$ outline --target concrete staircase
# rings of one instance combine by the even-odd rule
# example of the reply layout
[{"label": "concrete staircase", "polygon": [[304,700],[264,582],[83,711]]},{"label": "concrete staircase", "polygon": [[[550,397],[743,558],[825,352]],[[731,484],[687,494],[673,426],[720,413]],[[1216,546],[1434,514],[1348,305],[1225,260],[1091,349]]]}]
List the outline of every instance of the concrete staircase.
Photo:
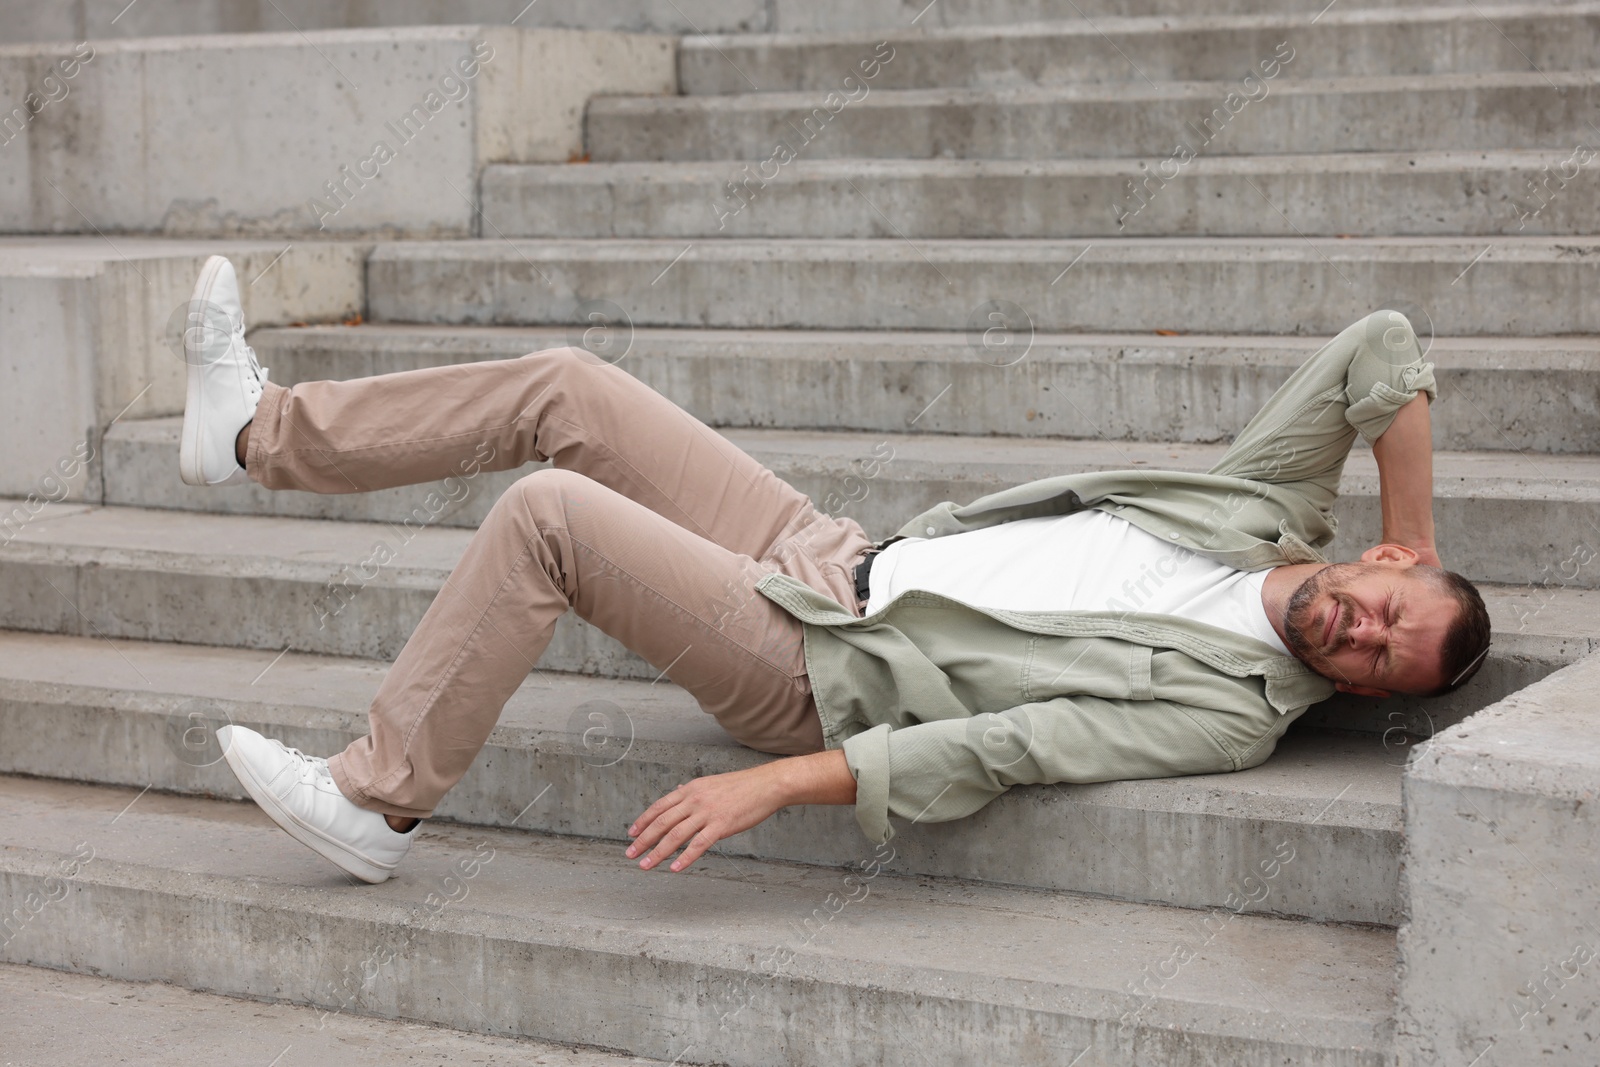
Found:
[{"label": "concrete staircase", "polygon": [[[450,7],[500,28],[327,29],[451,18],[429,6],[291,5],[270,5],[305,33],[111,43],[0,157],[0,327],[7,466],[0,479],[0,897],[8,912],[0,960],[453,1028],[689,1064],[1186,1064],[1591,1063],[1572,942],[1590,946],[1595,877],[1572,861],[1600,839],[1581,803],[1600,789],[1591,699],[1600,643],[1600,160],[1600,3],[1442,7],[1143,0],[1109,9],[1009,2],[622,5],[585,14],[584,27],[697,31],[679,41],[504,29],[514,13]],[[621,853],[627,822],[678,781],[757,763],[643,659],[570,617],[397,879],[356,889],[245,805],[212,735],[230,721],[324,754],[362,734],[370,695],[494,499],[516,475],[482,475],[438,508],[435,485],[348,497],[185,488],[174,470],[182,374],[168,325],[208,251],[240,264],[255,346],[277,382],[353,377],[583,343],[706,420],[817,501],[883,537],[917,510],[1073,468],[1208,467],[1270,393],[1331,333],[1382,306],[1408,313],[1438,364],[1436,504],[1444,560],[1483,584],[1498,637],[1483,672],[1444,700],[1332,701],[1306,715],[1264,766],[1234,775],[1014,790],[966,821],[900,827],[891,854],[865,845],[847,809],[789,809],[678,876],[640,873]],[[304,91],[320,126],[240,102],[239,128],[273,149],[236,170],[240,188],[147,155],[138,198],[79,169],[121,160],[127,142],[87,121],[117,93],[198,70],[239,102]],[[463,126],[400,158],[376,190],[353,185],[330,228],[310,225],[305,196],[481,38],[507,56],[460,102]],[[1345,471],[1339,559],[1378,539],[1377,470],[1363,451]],[[251,4],[180,23],[143,0],[141,33],[280,29]],[[381,539],[398,557],[331,616],[318,608]],[[0,48],[0,87],[34,84],[60,45]],[[540,73],[559,54],[593,99],[565,119],[573,90]],[[212,122],[189,132],[215,154],[231,142]],[[600,1063],[565,1046],[522,1062]],[[192,106],[163,89],[169,127]],[[518,27],[562,17],[537,4]]]}]

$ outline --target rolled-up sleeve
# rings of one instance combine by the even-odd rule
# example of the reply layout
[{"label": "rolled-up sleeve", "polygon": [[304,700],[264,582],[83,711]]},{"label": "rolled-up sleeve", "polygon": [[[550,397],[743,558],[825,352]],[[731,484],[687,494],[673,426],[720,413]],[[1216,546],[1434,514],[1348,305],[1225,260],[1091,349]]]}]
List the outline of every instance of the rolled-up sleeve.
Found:
[{"label": "rolled-up sleeve", "polygon": [[918,822],[937,822],[965,818],[1016,784],[1079,783],[1232,771],[1243,765],[1231,746],[1203,724],[1204,711],[1165,700],[1135,701],[1076,696],[1020,705],[1004,711],[895,728],[883,723],[847,739],[842,747],[857,785],[856,817],[863,834],[876,845],[893,837],[892,815]]},{"label": "rolled-up sleeve", "polygon": [[1301,366],[1250,421],[1210,473],[1296,488],[1315,506],[1327,512],[1336,498],[1345,461],[1358,433],[1371,443],[1386,431],[1400,409],[1423,393],[1438,396],[1432,363],[1426,362],[1411,324],[1400,312],[1382,309],[1344,329]]},{"label": "rolled-up sleeve", "polygon": [[1356,348],[1346,371],[1345,418],[1370,444],[1385,432],[1400,409],[1425,391],[1431,399],[1438,396],[1433,364],[1423,361],[1419,343],[1408,320],[1397,311],[1380,311],[1362,321],[1365,343]]}]

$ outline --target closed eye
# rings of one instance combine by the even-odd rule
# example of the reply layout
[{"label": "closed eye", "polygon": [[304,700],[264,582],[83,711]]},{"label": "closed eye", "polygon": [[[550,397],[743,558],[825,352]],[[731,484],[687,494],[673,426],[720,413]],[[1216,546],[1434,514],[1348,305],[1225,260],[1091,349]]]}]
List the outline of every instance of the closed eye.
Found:
[{"label": "closed eye", "polygon": [[1378,660],[1384,660],[1383,673],[1387,674],[1393,667],[1392,638],[1393,627],[1398,623],[1399,614],[1396,608],[1396,598],[1392,593],[1385,605],[1384,614],[1386,622],[1386,638],[1384,646],[1379,650],[1374,660],[1374,673],[1378,672]]}]

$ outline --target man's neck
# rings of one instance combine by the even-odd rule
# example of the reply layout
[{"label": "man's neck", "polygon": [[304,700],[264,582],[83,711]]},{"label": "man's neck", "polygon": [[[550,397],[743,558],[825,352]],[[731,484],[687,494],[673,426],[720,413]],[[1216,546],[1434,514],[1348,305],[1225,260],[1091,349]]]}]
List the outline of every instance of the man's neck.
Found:
[{"label": "man's neck", "polygon": [[1310,577],[1329,565],[1320,563],[1283,565],[1270,570],[1262,587],[1261,594],[1264,609],[1271,625],[1284,645],[1293,649],[1285,631],[1285,621],[1288,602],[1294,592]]}]

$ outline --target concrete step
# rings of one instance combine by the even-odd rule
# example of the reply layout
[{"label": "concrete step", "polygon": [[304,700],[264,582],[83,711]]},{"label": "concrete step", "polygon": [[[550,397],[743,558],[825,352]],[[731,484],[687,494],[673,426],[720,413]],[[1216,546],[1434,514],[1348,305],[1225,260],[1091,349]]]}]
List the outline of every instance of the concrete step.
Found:
[{"label": "concrete step", "polygon": [[[69,41],[200,34],[234,34],[471,23],[604,29],[677,34],[737,34],[765,31],[827,31],[960,25],[994,26],[1015,22],[1093,17],[1096,22],[1113,21],[1123,14],[1187,15],[1198,11],[1301,13],[1306,5],[1295,0],[949,0],[928,7],[894,0],[659,0],[612,0],[582,5],[508,5],[501,0],[421,0],[376,4],[366,0],[215,0],[199,5],[187,0],[84,0],[68,4],[41,4],[33,0],[0,0],[0,42]],[[1381,6],[1374,0],[1343,0],[1338,8],[1429,5],[1439,0],[1392,0]]]},{"label": "concrete step", "polygon": [[1044,238],[1141,236],[1352,236],[1575,235],[1600,233],[1600,198],[1583,193],[1582,151],[1555,150],[1200,157],[1182,169],[1183,180],[1162,180],[1159,160],[801,160],[764,180],[754,164],[719,161],[490,166],[482,173],[481,194],[490,234],[512,237],[584,238],[599,237]]},{"label": "concrete step", "polygon": [[896,875],[866,849],[854,872],[709,856],[681,875],[639,871],[615,844],[441,825],[424,830],[398,877],[378,888],[356,888],[246,805],[24,779],[0,781],[0,874],[12,899],[51,897],[0,956],[128,978],[565,1043],[579,1042],[667,1060],[806,1067],[852,1062],[951,1067],[992,1060],[998,1050],[1016,1064],[1270,1063],[1373,1067],[1390,1061],[1395,948],[1390,930],[1181,909]]},{"label": "concrete step", "polygon": [[[1297,0],[942,0],[933,4],[887,0],[777,0],[774,30],[836,32],[955,26],[994,27],[1020,23],[1090,21],[1099,26],[1123,17],[1154,16],[1174,17],[1233,14],[1271,14],[1299,15],[1309,26],[1332,14],[1322,5],[1307,5]],[[1384,4],[1369,0],[1346,0],[1332,10],[1439,7],[1441,0],[1393,0]],[[1572,0],[1553,0],[1552,6],[1565,6]]]},{"label": "concrete step", "polygon": [[[953,332],[640,329],[619,340],[614,362],[712,426],[938,433],[1212,443],[1230,441],[1300,364],[1327,340],[1321,337],[1034,334],[1023,355],[987,353],[966,334]],[[1442,451],[1600,452],[1600,337],[1520,338],[1429,338],[1433,325],[1419,314],[1415,324],[1435,365],[1442,392],[1431,408],[1435,447]],[[338,380],[479,360],[512,357],[584,341],[578,331],[549,328],[369,325],[256,330],[250,340],[275,382]],[[134,437],[118,429],[105,444],[114,451]]]},{"label": "concrete step", "polygon": [[205,1064],[211,1067],[262,1067],[275,1052],[273,1067],[320,1067],[333,1062],[346,1067],[392,1067],[442,1062],[475,1064],[488,1067],[661,1067],[664,1061],[458,1031],[416,1023],[321,1012],[311,1007],[199,993],[163,983],[123,981],[41,968],[0,965],[0,996],[11,1005],[6,1022],[6,1054],[31,1067],[70,1067],[107,1060],[113,1049],[121,1067],[167,1067]]},{"label": "concrete step", "polygon": [[41,77],[61,86],[48,106],[7,112],[0,158],[0,233],[109,233],[131,231],[200,236],[359,235],[472,236],[477,230],[471,190],[481,166],[496,162],[559,162],[582,153],[582,116],[588,96],[598,93],[668,93],[675,89],[674,42],[670,37],[513,27],[459,26],[273,33],[102,41],[95,45],[41,44],[0,46],[0,98],[20,102],[28,92],[39,100]]},{"label": "concrete step", "polygon": [[379,245],[367,261],[369,318],[375,321],[511,325],[589,324],[594,313],[636,326],[964,331],[981,343],[998,310],[1011,334],[1038,330],[1332,335],[1378,308],[1400,306],[1433,323],[1438,336],[1537,336],[1600,333],[1600,304],[1588,298],[1600,285],[1600,238],[1353,238],[1348,240],[1127,238],[1089,241],[1009,240],[653,240],[404,242]]},{"label": "concrete step", "polygon": [[1195,155],[1492,149],[1537,149],[1566,156],[1576,141],[1592,143],[1600,70],[1250,80],[1151,83],[1139,81],[994,89],[855,90],[856,103],[841,93],[755,92],[724,96],[595,98],[587,111],[585,144],[594,160],[755,160],[775,171],[794,158],[1029,159],[1143,157],[1170,163],[1176,174]]},{"label": "concrete step", "polygon": [[[381,659],[396,657],[459,557],[472,531],[427,522],[425,507],[409,526],[110,507],[53,505],[0,548],[0,616],[10,628],[35,632],[205,644]],[[1473,682],[1452,696],[1424,702],[1347,700],[1330,706],[1319,724],[1382,733],[1397,726],[1424,738],[1595,648],[1592,538],[1545,552],[1536,575],[1515,587],[1484,585],[1497,636],[1494,654]],[[654,666],[570,613],[560,620],[537,673],[570,672],[656,682],[666,664]],[[364,584],[359,573],[380,543],[387,546],[393,561]],[[480,507],[498,491],[484,483],[457,507]],[[1462,557],[1446,543],[1445,559],[1456,567]],[[1479,519],[1481,530],[1506,531]]]},{"label": "concrete step", "polygon": [[759,0],[612,0],[580,6],[537,4],[511,6],[500,0],[407,0],[403,3],[372,3],[368,0],[214,0],[198,5],[189,0],[140,0],[135,5],[108,0],[78,0],[69,4],[40,4],[30,0],[0,0],[0,44],[31,41],[68,41],[221,34],[251,34],[472,24],[614,30],[677,34],[701,32],[735,33],[776,29],[769,4]]},{"label": "concrete step", "polygon": [[[1285,78],[1588,69],[1600,53],[1600,4],[1581,2],[1559,6],[1520,4],[1381,9],[1334,7],[1311,24],[1302,11],[1235,15],[1203,14],[1089,19],[1073,15],[1060,22],[962,26],[901,26],[875,33],[807,33],[686,36],[679,49],[680,91],[693,95],[777,91],[857,92],[863,80],[873,90],[933,88],[985,88],[1106,81],[1226,81],[1251,72]],[[1292,59],[1261,67],[1284,41],[1292,47]]]},{"label": "concrete step", "polygon": [[[1401,736],[1295,728],[1265,765],[1234,774],[1113,783],[1015,788],[970,818],[937,825],[897,820],[894,844],[903,870],[922,876],[952,877],[1198,908],[1224,907],[1240,876],[1286,841],[1300,859],[1274,880],[1272,895],[1251,907],[1260,913],[1393,925],[1399,920],[1400,774],[1412,741]],[[0,632],[0,772],[244,799],[213,734],[225,722],[246,725],[303,751],[331,755],[367,731],[366,711],[386,664],[366,660],[118,640]],[[437,816],[463,823],[627,841],[625,828],[657,799],[688,778],[754,766],[770,758],[735,744],[686,692],[672,685],[549,674],[529,680],[512,699],[473,770],[445,799]],[[825,865],[847,865],[866,847],[850,808],[807,805],[719,844],[718,853]]]},{"label": "concrete step", "polygon": [[[1168,469],[1205,471],[1227,450],[1221,445],[771,430],[729,430],[723,434],[831,514],[853,517],[875,538],[888,537],[910,517],[943,500],[971,500],[989,492],[1070,470]],[[1594,542],[1600,529],[1600,455],[1501,453],[1438,453],[1434,463],[1435,515],[1441,553],[1451,566],[1477,581],[1536,582],[1584,540]],[[115,426],[108,437],[105,498],[111,504],[185,511],[474,528],[509,484],[537,467],[480,475],[446,497],[446,487],[426,485],[339,496],[272,492],[253,485],[218,491],[184,486],[173,472],[181,419],[175,418]],[[1335,560],[1348,560],[1382,540],[1377,469],[1369,450],[1358,450],[1349,457],[1335,511],[1341,533],[1329,551]],[[71,536],[109,537],[113,520],[89,515],[70,521],[25,525],[11,547]],[[1572,581],[1580,588],[1600,587],[1600,567],[1582,567]],[[183,529],[188,520],[155,512],[138,520]],[[875,457],[870,474],[860,464]]]},{"label": "concrete step", "polygon": [[[0,549],[0,573],[8,574],[0,618],[19,629],[283,649],[393,660],[463,552],[471,531],[439,526],[339,522],[309,523],[303,519],[186,514],[181,512],[60,505],[45,511]],[[661,672],[570,613],[562,619],[540,666],[544,669],[655,679]],[[379,541],[389,546],[395,558],[369,582],[359,576]],[[487,487],[469,482],[468,503]],[[419,507],[428,490],[419,487],[414,494]]]}]

